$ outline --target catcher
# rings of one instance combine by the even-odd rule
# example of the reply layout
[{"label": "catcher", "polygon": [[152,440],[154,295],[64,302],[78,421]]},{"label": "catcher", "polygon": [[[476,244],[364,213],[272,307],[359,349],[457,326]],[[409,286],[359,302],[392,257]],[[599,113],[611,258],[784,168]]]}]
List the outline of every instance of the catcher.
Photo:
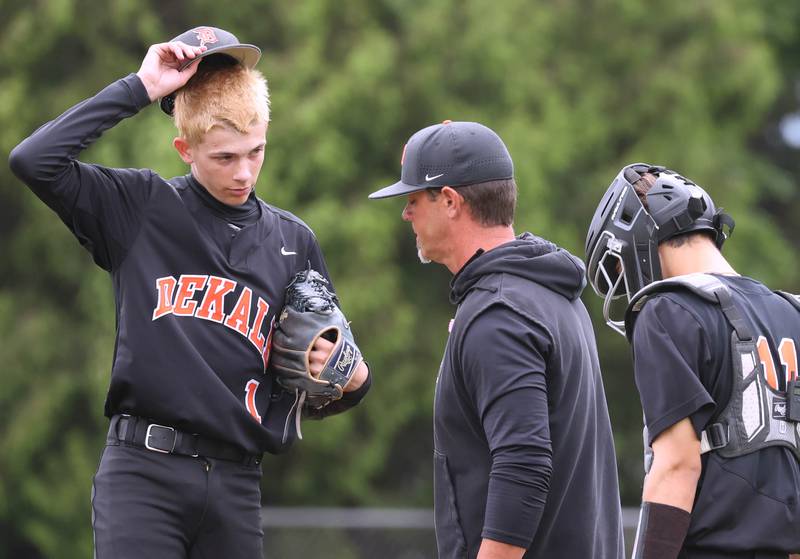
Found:
[{"label": "catcher", "polygon": [[[262,454],[286,451],[295,437],[295,425],[305,407],[314,418],[340,412],[357,404],[370,388],[369,375],[340,311],[329,308],[336,298],[319,287],[329,282],[322,253],[313,232],[298,218],[255,197],[255,185],[263,162],[269,116],[268,84],[255,67],[261,51],[221,29],[198,26],[171,41],[151,46],[138,72],[117,81],[40,128],[12,151],[11,168],[61,219],[113,280],[117,313],[117,337],[105,412],[110,419],[108,437],[93,484],[92,520],[96,559],[176,559],[220,557],[250,559],[263,556],[260,487]],[[168,180],[148,169],[109,168],[77,161],[79,153],[124,118],[132,117],[159,98],[162,109],[173,116],[179,133],[172,143],[191,172]],[[327,297],[328,309],[321,313],[287,308],[279,330],[273,331],[290,282],[294,282],[290,303],[301,301],[305,292]],[[267,370],[273,338],[280,367]],[[304,272],[302,281],[294,277],[310,265],[320,273]],[[283,389],[269,372],[282,375]],[[321,330],[333,341],[314,335]]]},{"label": "catcher", "polygon": [[[645,476],[638,527],[632,559],[786,559],[800,548],[800,390],[797,375],[797,348],[800,344],[800,300],[790,294],[772,291],[761,282],[738,274],[720,251],[735,224],[698,184],[664,167],[638,163],[624,167],[610,185],[597,208],[588,232],[586,246],[588,278],[595,291],[604,299],[604,317],[610,327],[627,336],[632,346],[635,379],[644,414]],[[611,300],[619,297],[628,302],[624,320],[615,320]]]}]

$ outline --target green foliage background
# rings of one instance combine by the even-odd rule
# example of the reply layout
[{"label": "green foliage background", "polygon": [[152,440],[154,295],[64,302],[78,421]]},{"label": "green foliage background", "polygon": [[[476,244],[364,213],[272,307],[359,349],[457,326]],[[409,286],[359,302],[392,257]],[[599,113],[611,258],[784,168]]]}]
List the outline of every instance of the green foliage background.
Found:
[{"label": "green foliage background", "polygon": [[[585,231],[598,199],[621,165],[637,160],[669,165],[703,185],[738,221],[726,253],[737,269],[777,287],[800,292],[796,222],[800,165],[777,131],[780,117],[797,109],[800,3],[701,0],[675,3],[635,0],[417,0],[267,1],[45,0],[0,0],[0,153],[5,155],[37,126],[116,79],[136,70],[148,46],[199,24],[226,28],[265,51],[259,66],[271,84],[273,116],[265,166],[257,189],[262,198],[299,215],[317,231],[344,306],[375,375],[373,391],[357,411],[303,428],[307,437],[287,455],[265,461],[264,504],[367,506],[431,506],[431,410],[434,379],[453,308],[447,302],[449,274],[439,266],[420,267],[409,227],[400,220],[402,199],[368,203],[367,193],[397,180],[402,144],[418,128],[447,119],[480,121],[494,128],[505,140],[515,160],[520,199],[515,229],[535,232],[582,256]],[[102,412],[114,339],[114,310],[110,283],[55,216],[1,165],[0,172],[0,557],[85,557],[91,555],[90,488],[106,425]],[[588,291],[583,298],[593,312],[618,451],[623,504],[637,504],[641,483],[641,412],[633,386],[627,344],[601,323],[599,300]],[[81,158],[111,166],[150,167],[168,177],[186,172],[171,146],[175,128],[153,106],[115,128]]]}]

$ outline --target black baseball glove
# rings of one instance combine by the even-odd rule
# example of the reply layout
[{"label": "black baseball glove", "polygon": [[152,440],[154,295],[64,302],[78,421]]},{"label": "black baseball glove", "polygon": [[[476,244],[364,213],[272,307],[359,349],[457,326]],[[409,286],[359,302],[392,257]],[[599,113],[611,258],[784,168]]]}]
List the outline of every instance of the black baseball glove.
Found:
[{"label": "black baseball glove", "polygon": [[[362,361],[361,353],[356,345],[348,322],[340,309],[337,296],[328,289],[328,281],[319,273],[310,268],[297,274],[287,288],[284,307],[273,335],[270,363],[269,367],[278,382],[287,390],[298,393],[300,400],[298,409],[303,406],[319,409],[342,397],[343,390]],[[321,372],[317,377],[310,372],[309,355],[318,337],[323,337],[333,343],[334,347]]]}]

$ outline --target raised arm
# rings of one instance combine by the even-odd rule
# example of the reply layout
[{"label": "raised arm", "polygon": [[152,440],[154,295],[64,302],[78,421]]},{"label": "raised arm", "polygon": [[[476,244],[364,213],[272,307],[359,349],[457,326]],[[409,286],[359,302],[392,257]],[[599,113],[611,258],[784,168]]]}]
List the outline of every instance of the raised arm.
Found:
[{"label": "raised arm", "polygon": [[12,172],[55,212],[93,256],[96,264],[109,271],[123,259],[130,242],[138,230],[140,212],[149,197],[153,173],[148,170],[113,169],[81,163],[77,159],[80,153],[100,137],[105,131],[149,105],[154,98],[180,87],[196,72],[196,63],[179,72],[177,68],[182,59],[195,57],[203,49],[178,43],[156,44],[150,47],[138,75],[132,74],[111,84],[94,96],[81,102],[38,129],[11,151],[9,162]]}]

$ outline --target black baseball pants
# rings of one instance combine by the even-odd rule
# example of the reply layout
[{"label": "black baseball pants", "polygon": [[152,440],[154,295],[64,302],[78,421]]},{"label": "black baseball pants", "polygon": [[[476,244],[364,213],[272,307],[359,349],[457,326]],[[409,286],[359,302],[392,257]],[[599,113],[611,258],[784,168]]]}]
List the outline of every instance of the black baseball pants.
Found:
[{"label": "black baseball pants", "polygon": [[93,482],[92,501],[92,516],[96,559],[261,559],[263,536],[260,517],[260,491],[261,467],[199,456],[195,457],[161,453],[120,442],[114,431],[113,424]]}]

